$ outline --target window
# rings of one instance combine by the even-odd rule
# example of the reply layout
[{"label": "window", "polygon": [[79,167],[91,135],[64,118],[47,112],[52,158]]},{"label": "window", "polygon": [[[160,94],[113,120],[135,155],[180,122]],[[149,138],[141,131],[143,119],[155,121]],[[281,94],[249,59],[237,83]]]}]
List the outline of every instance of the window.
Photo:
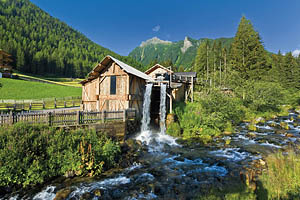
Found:
[{"label": "window", "polygon": [[116,93],[116,76],[111,76],[110,85],[110,93],[111,95],[115,95]]}]

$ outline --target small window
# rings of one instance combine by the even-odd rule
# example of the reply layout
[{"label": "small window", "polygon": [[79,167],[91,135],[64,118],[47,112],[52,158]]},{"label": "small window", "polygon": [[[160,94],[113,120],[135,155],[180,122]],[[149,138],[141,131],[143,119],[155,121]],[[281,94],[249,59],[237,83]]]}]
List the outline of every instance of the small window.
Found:
[{"label": "small window", "polygon": [[111,95],[115,95],[116,93],[116,76],[111,76],[110,87],[110,93]]}]

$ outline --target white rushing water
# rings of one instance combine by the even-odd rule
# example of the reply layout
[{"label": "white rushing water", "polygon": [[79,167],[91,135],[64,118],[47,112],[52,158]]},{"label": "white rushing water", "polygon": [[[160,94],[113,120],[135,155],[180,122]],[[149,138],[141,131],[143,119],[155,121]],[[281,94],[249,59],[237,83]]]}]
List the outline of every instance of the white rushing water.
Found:
[{"label": "white rushing water", "polygon": [[166,116],[166,84],[161,83],[160,101],[160,130],[161,134],[164,134],[166,130],[165,120]]},{"label": "white rushing water", "polygon": [[55,197],[56,196],[55,191],[56,187],[54,186],[48,186],[46,189],[37,194],[33,197],[33,200],[53,200]]},{"label": "white rushing water", "polygon": [[151,98],[152,88],[153,84],[147,84],[146,86],[146,90],[144,95],[143,110],[142,125],[141,130],[142,132],[147,131],[149,130],[150,118],[150,112]]},{"label": "white rushing water", "polygon": [[166,115],[166,98],[167,90],[166,92],[167,87],[166,84],[161,84],[160,101],[160,131],[158,132],[154,132],[154,131],[150,129],[149,124],[151,119],[150,116],[151,93],[152,91],[152,84],[147,84],[146,86],[146,90],[144,95],[143,112],[142,123],[141,128],[141,132],[136,138],[136,139],[145,143],[149,146],[151,146],[150,151],[157,151],[162,149],[163,145],[163,144],[174,145],[178,145],[175,140],[177,140],[176,139],[168,135],[166,135],[166,127],[165,123]]}]

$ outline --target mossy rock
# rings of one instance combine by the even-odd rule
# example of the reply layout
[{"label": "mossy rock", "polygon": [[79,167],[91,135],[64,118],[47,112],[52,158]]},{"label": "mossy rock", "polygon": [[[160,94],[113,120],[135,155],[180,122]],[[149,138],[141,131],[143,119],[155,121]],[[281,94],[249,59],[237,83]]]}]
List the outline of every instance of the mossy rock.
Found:
[{"label": "mossy rock", "polygon": [[256,131],[257,129],[256,125],[252,123],[248,125],[248,130],[252,131]]},{"label": "mossy rock", "polygon": [[232,132],[230,131],[224,131],[223,134],[229,136],[227,135],[232,135]]},{"label": "mossy rock", "polygon": [[286,130],[275,130],[275,133],[278,134],[286,134]]},{"label": "mossy rock", "polygon": [[173,114],[168,114],[166,120],[166,125],[167,127],[171,124],[175,122],[175,115]]},{"label": "mossy rock", "polygon": [[255,138],[257,136],[256,133],[252,132],[248,132],[247,135],[247,136],[251,138]]},{"label": "mossy rock", "polygon": [[55,197],[54,200],[63,200],[67,198],[72,191],[71,189],[65,188],[67,189],[63,189],[57,192]]}]

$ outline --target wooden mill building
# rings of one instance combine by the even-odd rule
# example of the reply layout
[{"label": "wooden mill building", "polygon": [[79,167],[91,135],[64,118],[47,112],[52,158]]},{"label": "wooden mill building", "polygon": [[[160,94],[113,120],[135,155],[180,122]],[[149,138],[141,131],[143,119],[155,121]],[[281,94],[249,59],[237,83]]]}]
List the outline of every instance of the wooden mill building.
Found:
[{"label": "wooden mill building", "polygon": [[149,69],[144,73],[126,64],[111,56],[106,56],[88,75],[87,79],[81,82],[82,86],[82,109],[89,111],[119,111],[127,109],[135,109],[138,115],[142,115],[143,103],[143,99],[145,90],[145,86],[148,82],[153,84],[151,99],[151,116],[158,116],[160,101],[160,87],[162,83],[167,85],[167,104],[169,107],[169,112],[172,112],[173,101],[193,100],[193,86],[196,79],[196,73],[192,72],[174,72],[170,69],[158,64],[155,65]]},{"label": "wooden mill building", "polygon": [[82,108],[89,111],[93,110],[98,111],[119,111],[132,108],[136,109],[137,113],[140,114],[142,113],[143,103],[143,96],[144,94],[146,81],[153,81],[151,77],[140,71],[126,64],[111,56],[106,56],[88,75],[87,79],[81,82],[82,86]]}]

